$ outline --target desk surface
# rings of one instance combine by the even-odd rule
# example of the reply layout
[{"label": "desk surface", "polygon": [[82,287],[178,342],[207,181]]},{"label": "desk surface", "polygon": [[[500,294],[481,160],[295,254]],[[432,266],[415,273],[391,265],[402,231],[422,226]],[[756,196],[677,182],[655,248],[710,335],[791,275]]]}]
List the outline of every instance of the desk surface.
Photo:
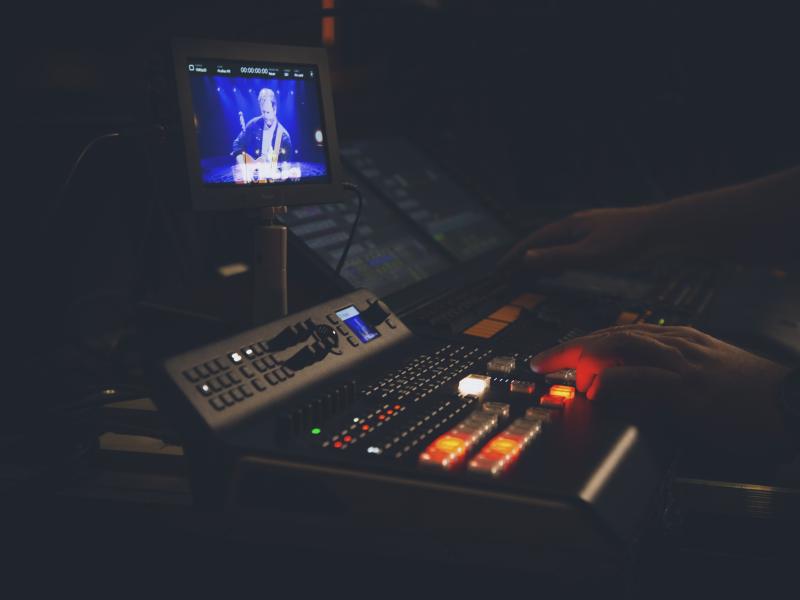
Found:
[{"label": "desk surface", "polygon": [[[354,565],[371,570],[368,578],[374,586],[402,569],[414,574],[405,582],[435,581],[449,585],[467,580],[490,587],[496,576],[485,579],[457,562],[415,558],[401,553],[390,557],[362,552],[374,532],[354,534],[355,544],[332,544],[314,523],[291,523],[226,512],[207,512],[194,507],[181,447],[153,437],[110,431],[100,437],[100,448],[72,481],[56,489],[17,497],[7,528],[8,538],[23,550],[17,554],[24,562],[50,559],[66,566],[78,558],[69,551],[80,547],[80,556],[90,556],[99,564],[141,561],[180,583],[183,571],[205,563],[213,556],[218,574],[233,566],[235,556],[252,566],[269,564],[274,581],[289,588],[302,581],[309,567],[331,582],[345,583]],[[539,584],[550,591],[588,593],[602,588],[616,594],[622,577],[645,597],[699,597],[710,592],[736,597],[745,590],[777,590],[791,583],[792,566],[800,555],[800,488],[677,476],[672,486],[681,522],[670,534],[642,542],[633,570],[626,577],[619,573]],[[119,405],[114,412],[137,414],[155,409],[147,400]],[[521,586],[531,577],[512,567],[503,577]],[[120,423],[120,414],[114,414],[112,421]]]}]

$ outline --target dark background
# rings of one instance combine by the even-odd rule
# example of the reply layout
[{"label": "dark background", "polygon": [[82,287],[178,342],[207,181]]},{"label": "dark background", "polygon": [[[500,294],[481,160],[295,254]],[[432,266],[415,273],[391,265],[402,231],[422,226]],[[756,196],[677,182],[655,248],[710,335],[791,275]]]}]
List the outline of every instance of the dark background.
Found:
[{"label": "dark background", "polygon": [[[399,135],[409,137],[520,234],[536,221],[580,208],[656,201],[757,176],[800,163],[800,38],[793,3],[650,0],[413,1],[337,0],[335,43],[329,47],[338,130],[342,139]],[[187,188],[177,140],[175,96],[170,84],[168,41],[173,36],[303,45],[321,45],[320,0],[287,0],[270,2],[183,7],[145,4],[95,7],[7,8],[4,56],[12,82],[6,114],[5,225],[5,341],[11,364],[1,429],[14,428],[32,414],[35,431],[43,426],[36,415],[42,406],[75,402],[92,387],[141,379],[142,348],[136,344],[136,300],[201,280],[216,264],[249,257],[252,238],[246,218],[238,214],[196,214],[187,209]],[[82,545],[99,544],[91,559],[107,552],[103,542],[120,532],[131,550],[110,546],[105,561],[121,586],[139,575],[128,566],[151,554],[164,567],[191,548],[192,540],[172,540],[152,521],[131,520],[128,514],[109,520],[108,532],[87,535],[83,519],[45,507],[27,506],[42,518],[38,534],[12,510],[4,515],[21,523],[13,551],[41,566],[43,552],[72,557],[63,568],[95,575],[94,562],[83,563]],[[696,573],[715,585],[726,579],[731,590],[752,566],[689,557],[677,566],[685,575],[664,588],[675,592]],[[99,142],[86,156],[67,190],[60,191],[77,155],[93,137],[116,130],[130,135]],[[192,555],[225,551],[215,542],[201,543]],[[347,556],[323,570],[347,572]],[[770,568],[786,579],[791,567],[769,562]],[[306,582],[302,556],[297,558],[297,582]],[[242,564],[252,574],[264,565],[253,559]],[[196,571],[179,583],[203,581]],[[64,431],[63,423],[54,423],[52,433]]]},{"label": "dark background", "polygon": [[[521,234],[537,220],[580,208],[656,201],[761,175],[800,162],[800,80],[797,76],[800,41],[791,4],[723,3],[659,0],[601,3],[585,0],[494,2],[338,0],[335,11],[335,42],[329,46],[338,129],[342,139],[401,135],[410,138]],[[73,349],[80,363],[87,347],[97,354],[83,370],[66,361],[66,371],[39,383],[50,397],[82,386],[99,372],[111,380],[124,366],[97,365],[119,348],[130,329],[133,300],[201,278],[220,263],[249,257],[251,238],[246,220],[239,214],[195,214],[188,209],[168,51],[171,36],[301,45],[321,45],[321,1],[287,0],[249,6],[68,8],[13,14],[10,59],[16,84],[11,98],[21,106],[8,113],[12,166],[7,198],[11,268],[7,273],[13,309],[10,330],[20,335],[14,346],[35,375],[41,368],[34,358],[42,340]],[[78,153],[94,136],[114,131],[136,134],[99,142],[88,152],[66,191],[59,192]],[[64,382],[82,372],[74,386]]]},{"label": "dark background", "polygon": [[[407,136],[521,234],[537,220],[584,207],[651,202],[754,177],[800,162],[800,78],[796,77],[800,45],[795,12],[787,5],[723,3],[656,0],[602,3],[585,0],[515,2],[395,1],[338,0],[335,11],[335,40],[329,47],[338,130],[341,138]],[[246,8],[160,6],[69,8],[15,15],[9,57],[17,86],[11,98],[23,105],[9,113],[11,158],[21,159],[21,176],[13,176],[6,202],[12,267],[8,276],[17,354],[33,358],[41,341],[91,348],[100,356],[119,345],[129,330],[133,301],[171,287],[193,284],[227,261],[249,259],[252,238],[247,220],[240,214],[196,214],[189,209],[168,46],[174,36],[320,46],[323,14],[320,0],[266,2]],[[79,152],[94,136],[114,131],[136,134],[101,141],[88,152],[66,191],[61,188]],[[50,397],[70,388],[49,380],[42,383]],[[92,363],[76,387],[95,377],[98,366]]]}]

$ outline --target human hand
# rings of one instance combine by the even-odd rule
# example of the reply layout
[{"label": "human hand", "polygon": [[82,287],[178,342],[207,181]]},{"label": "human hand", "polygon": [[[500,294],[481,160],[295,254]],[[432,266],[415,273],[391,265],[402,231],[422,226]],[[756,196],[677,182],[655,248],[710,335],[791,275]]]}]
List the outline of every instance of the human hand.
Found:
[{"label": "human hand", "polygon": [[661,327],[654,325],[639,324],[609,328],[565,343],[537,355],[531,361],[531,368],[540,374],[567,368],[576,369],[576,389],[591,399],[636,420],[672,426],[709,446],[750,456],[771,454],[786,449],[788,443],[777,404],[779,386],[788,369],[689,327]]},{"label": "human hand", "polygon": [[500,261],[501,266],[520,261],[525,267],[543,271],[559,270],[567,268],[598,267],[640,260],[644,254],[657,254],[666,248],[665,236],[661,235],[664,227],[660,217],[660,204],[641,207],[597,209],[579,212],[537,230],[516,244]]}]

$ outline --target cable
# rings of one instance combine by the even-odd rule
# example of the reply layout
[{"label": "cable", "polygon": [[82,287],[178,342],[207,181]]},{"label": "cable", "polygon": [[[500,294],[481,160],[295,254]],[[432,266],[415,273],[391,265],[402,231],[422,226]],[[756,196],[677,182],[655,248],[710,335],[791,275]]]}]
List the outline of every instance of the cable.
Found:
[{"label": "cable", "polygon": [[118,132],[111,132],[113,133],[102,134],[89,141],[84,147],[73,164],[69,172],[67,177],[56,195],[43,225],[43,232],[47,232],[52,222],[56,219],[58,211],[71,182],[81,162],[90,149],[98,142],[104,139],[118,137],[122,134]]},{"label": "cable", "polygon": [[362,212],[363,202],[362,195],[359,189],[355,184],[348,182],[344,182],[343,187],[348,190],[355,192],[358,202],[356,216],[352,226],[350,234],[335,271],[337,275],[340,275],[343,266],[345,262],[355,235],[358,223]]}]

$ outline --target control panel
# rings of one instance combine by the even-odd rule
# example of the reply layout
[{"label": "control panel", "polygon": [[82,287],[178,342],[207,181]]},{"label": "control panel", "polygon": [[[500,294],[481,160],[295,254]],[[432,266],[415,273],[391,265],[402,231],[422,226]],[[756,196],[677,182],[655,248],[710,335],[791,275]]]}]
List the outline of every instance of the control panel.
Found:
[{"label": "control panel", "polygon": [[367,290],[359,290],[317,307],[165,361],[166,374],[178,392],[170,400],[198,416],[208,439],[238,458],[227,499],[237,505],[272,507],[278,510],[300,506],[326,513],[331,506],[360,506],[369,499],[368,513],[389,519],[399,511],[437,514],[437,525],[492,505],[497,522],[511,519],[507,529],[516,536],[565,541],[565,530],[582,544],[630,540],[652,507],[664,472],[635,427],[597,414],[591,403],[574,389],[574,370],[538,375],[529,370],[530,353],[496,351],[490,343],[472,345],[421,338],[413,334],[383,301]]},{"label": "control panel", "polygon": [[[165,366],[168,374],[206,428],[218,436],[234,439],[228,433],[240,426],[265,417],[273,417],[280,424],[294,409],[289,405],[317,388],[337,388],[317,410],[330,416],[352,401],[354,391],[352,383],[332,384],[331,380],[347,374],[363,362],[409,339],[412,335],[383,302],[365,290],[359,290],[330,303],[318,306],[300,315],[280,320],[167,360]],[[264,439],[271,441],[281,426],[269,427]]]}]

